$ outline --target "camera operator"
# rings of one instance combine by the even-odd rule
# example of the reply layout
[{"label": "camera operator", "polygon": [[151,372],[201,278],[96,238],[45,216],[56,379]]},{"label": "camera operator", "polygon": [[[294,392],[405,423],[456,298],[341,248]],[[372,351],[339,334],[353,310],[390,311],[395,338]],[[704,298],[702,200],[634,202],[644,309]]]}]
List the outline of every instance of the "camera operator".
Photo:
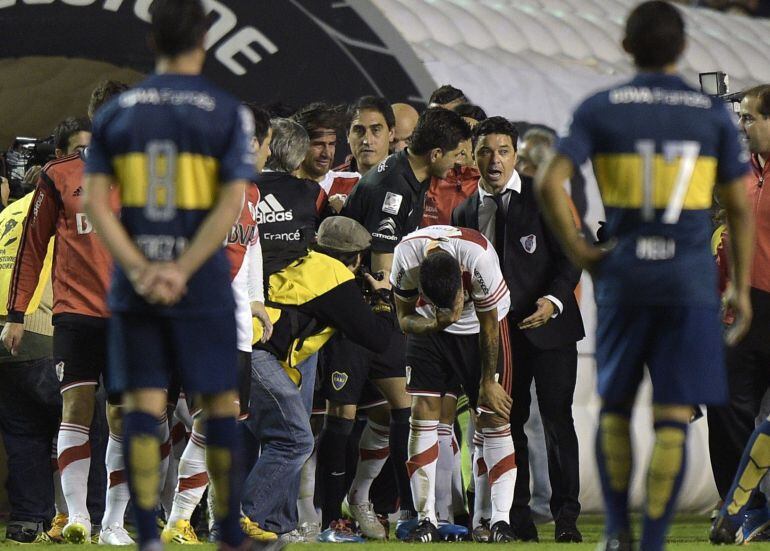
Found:
[{"label": "camera operator", "polygon": [[[354,277],[364,253],[370,246],[371,236],[359,223],[345,217],[329,217],[319,227],[317,242],[327,253],[335,252],[342,261],[312,250],[269,277],[266,301],[273,325],[273,334],[266,343],[255,342],[252,357],[252,385],[250,415],[246,425],[261,445],[260,456],[244,484],[243,512],[263,528],[284,535],[291,534],[296,528],[296,516],[287,517],[284,512],[296,497],[286,490],[287,486],[295,484],[303,464],[312,452],[314,441],[307,412],[300,391],[302,376],[298,366],[322,347],[337,330],[355,342],[378,354],[387,349],[393,326],[390,304],[378,290],[391,288],[386,280],[379,281],[368,275],[364,277],[376,295],[374,308],[365,302]],[[260,329],[255,325],[255,338],[259,337]],[[289,535],[280,540],[285,543]]]}]

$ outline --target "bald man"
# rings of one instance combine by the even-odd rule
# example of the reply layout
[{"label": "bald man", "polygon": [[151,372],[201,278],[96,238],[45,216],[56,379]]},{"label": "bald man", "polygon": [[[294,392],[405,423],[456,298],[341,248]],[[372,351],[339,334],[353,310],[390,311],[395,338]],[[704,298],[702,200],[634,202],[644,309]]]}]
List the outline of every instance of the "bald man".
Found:
[{"label": "bald man", "polygon": [[405,103],[394,103],[392,107],[395,117],[395,129],[392,141],[390,143],[391,152],[399,152],[406,148],[409,140],[416,125],[419,115],[418,111],[410,105]]}]

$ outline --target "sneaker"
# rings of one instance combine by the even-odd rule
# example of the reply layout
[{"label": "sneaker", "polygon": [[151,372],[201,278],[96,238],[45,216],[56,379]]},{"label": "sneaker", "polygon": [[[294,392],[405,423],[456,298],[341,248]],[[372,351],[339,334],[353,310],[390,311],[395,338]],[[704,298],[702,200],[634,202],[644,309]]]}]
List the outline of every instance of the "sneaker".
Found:
[{"label": "sneaker", "polygon": [[123,526],[122,526],[117,523],[103,529],[99,532],[98,542],[96,543],[103,545],[133,545],[134,541],[133,540]]},{"label": "sneaker", "polygon": [[502,543],[512,542],[516,540],[516,535],[510,525],[504,521],[497,521],[491,528],[489,542]]},{"label": "sneaker", "polygon": [[329,528],[325,530],[317,537],[317,541],[327,543],[364,543],[365,539],[353,532],[353,526],[351,521],[343,519],[331,522]]},{"label": "sneaker", "polygon": [[43,532],[38,533],[33,543],[38,544],[43,544],[47,545],[50,544],[54,544],[55,542],[51,540],[47,533],[45,531],[41,531]]},{"label": "sneaker", "polygon": [[618,534],[610,536],[604,536],[597,547],[597,551],[633,551],[630,533],[622,532]]},{"label": "sneaker", "polygon": [[248,537],[256,541],[263,542],[272,542],[278,540],[278,536],[276,533],[268,531],[262,529],[257,522],[252,521],[245,515],[240,518],[240,524],[243,531]]},{"label": "sneaker", "polygon": [[741,529],[733,524],[729,518],[719,514],[712,525],[709,535],[709,539],[712,544],[739,544],[743,543],[743,534]]},{"label": "sneaker", "polygon": [[304,539],[304,540],[308,542],[312,542],[316,541],[321,532],[321,527],[320,523],[304,522],[299,525],[297,529]]},{"label": "sneaker", "polygon": [[37,542],[41,534],[45,534],[42,522],[14,521],[10,521],[6,528],[5,544],[29,544]]},{"label": "sneaker", "polygon": [[91,535],[90,539],[92,544],[97,545],[99,544],[99,536],[102,528],[100,524],[92,524],[91,527]]},{"label": "sneaker", "polygon": [[278,540],[272,545],[276,547],[274,548],[280,549],[290,544],[307,543],[307,542],[297,528],[292,531],[279,535]]},{"label": "sneaker", "polygon": [[366,538],[377,540],[384,540],[387,534],[374,511],[373,505],[370,501],[365,503],[357,504],[346,503],[353,519],[357,522],[360,530]]},{"label": "sneaker", "polygon": [[740,528],[744,544],[752,541],[766,528],[770,525],[770,512],[766,506],[747,510],[744,514],[744,521]]},{"label": "sneaker", "polygon": [[189,520],[180,519],[173,523],[167,523],[161,534],[161,540],[163,543],[190,544],[199,544],[200,542],[196,534],[189,521]]},{"label": "sneaker", "polygon": [[217,543],[220,539],[220,535],[219,528],[216,524],[210,528],[208,538],[209,543]]},{"label": "sneaker", "polygon": [[491,532],[489,524],[490,520],[481,518],[479,526],[475,527],[472,532],[472,541],[480,543],[486,543],[490,542]]},{"label": "sneaker", "polygon": [[411,518],[405,518],[397,520],[396,531],[396,536],[398,540],[405,540],[411,530],[412,530],[417,526],[418,520],[415,516]]},{"label": "sneaker", "polygon": [[64,542],[62,534],[63,529],[68,522],[68,515],[61,513],[57,513],[53,519],[51,524],[51,528],[48,530],[47,534],[51,541],[58,543]]},{"label": "sneaker", "polygon": [[468,536],[469,532],[468,528],[464,526],[446,521],[439,520],[437,529],[438,529],[439,538],[444,541],[454,542],[466,540]]},{"label": "sneaker", "polygon": [[427,518],[426,518],[418,522],[418,523],[407,535],[404,539],[405,542],[426,543],[438,541],[439,537],[437,527]]},{"label": "sneaker", "polygon": [[62,531],[63,540],[67,543],[74,544],[91,544],[91,522],[87,517],[80,515],[72,515]]}]

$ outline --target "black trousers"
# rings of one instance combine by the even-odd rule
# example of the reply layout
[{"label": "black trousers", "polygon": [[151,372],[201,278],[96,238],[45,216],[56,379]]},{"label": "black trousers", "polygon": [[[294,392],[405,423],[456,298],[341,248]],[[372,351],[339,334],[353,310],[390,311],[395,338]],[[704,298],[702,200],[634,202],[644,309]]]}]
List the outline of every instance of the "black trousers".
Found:
[{"label": "black trousers", "polygon": [[517,473],[511,518],[512,525],[520,526],[531,521],[531,512],[529,504],[531,499],[527,438],[523,428],[529,417],[531,401],[530,392],[531,383],[534,379],[545,434],[548,462],[549,477],[552,489],[550,505],[555,523],[575,523],[580,512],[579,485],[578,443],[572,413],[572,406],[577,374],[577,352],[575,343],[560,348],[545,350],[534,347],[521,330],[511,327],[511,344],[513,360],[513,406],[511,412],[511,430],[516,453]]},{"label": "black trousers", "polygon": [[[43,522],[47,527],[54,514],[54,495],[51,462],[52,441],[58,433],[62,407],[62,401],[56,376],[53,358],[44,358],[19,362],[0,362],[0,431],[8,457],[8,478],[6,484],[11,510],[10,521]],[[90,432],[91,460],[88,483],[87,505],[93,523],[100,523],[104,512],[107,479],[105,463],[105,456],[108,433],[105,411],[106,394],[102,387],[98,393]]]},{"label": "black trousers", "polygon": [[[755,427],[755,419],[759,412],[762,398],[770,385],[770,294],[752,288],[751,293],[753,317],[750,329],[745,338],[734,347],[726,349],[726,363],[728,376],[729,402],[725,407],[708,407],[707,417],[709,430],[709,447],[712,470],[719,494],[723,499],[729,490],[736,472],[744,449]],[[754,492],[757,507],[765,500],[760,492]]]}]

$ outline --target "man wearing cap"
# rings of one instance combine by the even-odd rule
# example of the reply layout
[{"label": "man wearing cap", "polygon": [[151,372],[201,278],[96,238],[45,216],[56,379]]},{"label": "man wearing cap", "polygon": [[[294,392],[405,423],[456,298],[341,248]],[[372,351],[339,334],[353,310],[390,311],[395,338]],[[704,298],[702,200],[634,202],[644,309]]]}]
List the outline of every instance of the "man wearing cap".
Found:
[{"label": "man wearing cap", "polygon": [[273,334],[267,342],[261,344],[259,323],[255,323],[255,339],[252,357],[252,387],[250,416],[248,426],[260,444],[261,452],[245,483],[243,501],[243,512],[261,526],[280,534],[290,533],[297,526],[279,525],[273,520],[282,517],[276,513],[286,506],[285,481],[298,477],[303,464],[313,450],[313,438],[308,417],[300,396],[301,375],[296,366],[323,346],[337,330],[344,333],[350,340],[376,353],[381,353],[387,348],[393,328],[390,303],[388,297],[390,286],[387,280],[379,281],[367,274],[364,279],[374,295],[373,305],[367,304],[353,276],[372,240],[369,232],[356,221],[343,217],[329,217],[319,227],[317,243],[327,254],[312,251],[270,276],[266,299],[267,310],[273,325]]}]

